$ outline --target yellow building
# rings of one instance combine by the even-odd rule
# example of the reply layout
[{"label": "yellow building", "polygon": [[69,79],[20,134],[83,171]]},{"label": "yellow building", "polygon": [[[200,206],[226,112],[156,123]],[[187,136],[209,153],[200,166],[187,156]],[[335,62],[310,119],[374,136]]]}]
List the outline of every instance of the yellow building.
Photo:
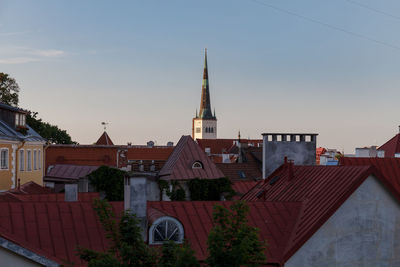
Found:
[{"label": "yellow building", "polygon": [[1,103],[0,104],[0,191],[8,190],[17,187],[18,181],[22,184],[31,181],[43,186],[44,166],[44,146],[47,141],[26,124],[26,119],[27,111]]}]

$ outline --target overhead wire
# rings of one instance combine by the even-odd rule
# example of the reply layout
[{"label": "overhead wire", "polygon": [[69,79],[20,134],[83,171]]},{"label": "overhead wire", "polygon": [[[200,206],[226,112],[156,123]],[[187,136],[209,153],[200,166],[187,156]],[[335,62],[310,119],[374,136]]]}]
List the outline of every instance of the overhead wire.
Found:
[{"label": "overhead wire", "polygon": [[268,3],[262,2],[258,0],[250,0],[253,2],[286,14],[289,15],[320,25],[325,27],[357,37],[361,39],[367,40],[396,50],[400,50],[400,46],[399,46],[383,41],[352,31],[321,21],[292,11],[287,10],[283,8],[272,5]]},{"label": "overhead wire", "polygon": [[375,8],[365,4],[352,0],[345,0],[348,2],[354,5],[356,5],[369,10],[386,16],[399,20],[400,20],[400,16],[397,16],[381,10]]}]

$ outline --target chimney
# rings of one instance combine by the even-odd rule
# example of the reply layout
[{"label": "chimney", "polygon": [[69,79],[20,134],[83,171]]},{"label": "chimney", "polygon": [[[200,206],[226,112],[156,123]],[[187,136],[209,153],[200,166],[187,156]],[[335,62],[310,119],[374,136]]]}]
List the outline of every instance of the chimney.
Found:
[{"label": "chimney", "polygon": [[293,160],[289,160],[287,164],[288,172],[288,180],[291,181],[293,180],[294,176],[294,169],[293,171],[294,162]]},{"label": "chimney", "polygon": [[146,241],[147,237],[147,190],[146,192],[147,186],[146,187],[147,180],[145,177],[125,177],[124,196],[124,208],[125,210],[137,215],[136,216],[139,220],[142,231],[142,236],[144,241]]},{"label": "chimney", "polygon": [[68,202],[73,202],[78,201],[78,184],[74,183],[75,184],[65,184],[65,201]]}]

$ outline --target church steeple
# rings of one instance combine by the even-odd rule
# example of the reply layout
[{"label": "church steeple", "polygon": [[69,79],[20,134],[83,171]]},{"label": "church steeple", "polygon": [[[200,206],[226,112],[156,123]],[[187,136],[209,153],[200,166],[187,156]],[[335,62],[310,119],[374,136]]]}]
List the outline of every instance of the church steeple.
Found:
[{"label": "church steeple", "polygon": [[203,74],[202,89],[201,102],[200,107],[199,118],[206,119],[214,119],[216,118],[212,115],[210,98],[209,85],[208,75],[207,56],[207,49],[205,49],[204,69]]},{"label": "church steeple", "polygon": [[208,69],[207,58],[207,50],[205,50],[204,65],[202,88],[201,100],[199,113],[197,115],[197,109],[195,118],[193,118],[192,123],[192,135],[193,139],[217,139],[217,121],[214,108],[214,115],[211,109],[210,95],[209,88]]}]

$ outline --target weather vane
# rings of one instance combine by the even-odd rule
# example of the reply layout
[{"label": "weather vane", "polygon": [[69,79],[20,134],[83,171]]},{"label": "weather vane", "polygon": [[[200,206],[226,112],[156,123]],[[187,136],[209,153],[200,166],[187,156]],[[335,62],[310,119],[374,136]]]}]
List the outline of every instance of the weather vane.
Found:
[{"label": "weather vane", "polygon": [[104,131],[106,131],[106,128],[109,123],[105,122],[101,122],[101,123],[104,127]]}]

